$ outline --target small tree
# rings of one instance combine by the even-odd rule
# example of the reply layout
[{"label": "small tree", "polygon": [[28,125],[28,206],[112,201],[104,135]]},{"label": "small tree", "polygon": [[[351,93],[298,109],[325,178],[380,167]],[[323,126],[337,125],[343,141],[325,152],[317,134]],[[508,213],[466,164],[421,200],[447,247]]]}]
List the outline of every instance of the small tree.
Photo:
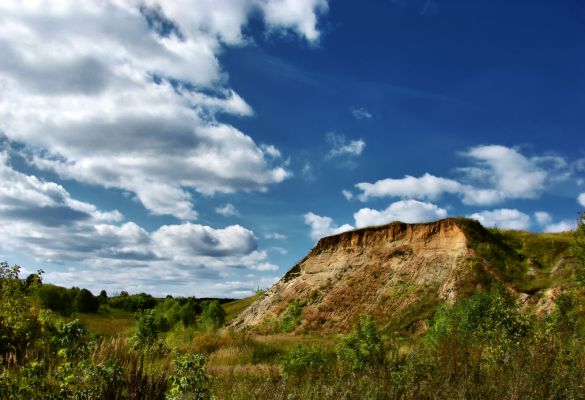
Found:
[{"label": "small tree", "polygon": [[98,311],[100,305],[99,301],[89,290],[84,288],[78,292],[74,301],[74,307],[76,311],[84,313],[94,313]]},{"label": "small tree", "polygon": [[212,331],[218,329],[224,325],[226,315],[225,311],[217,299],[203,304],[203,309],[200,318],[200,324],[203,329]]},{"label": "small tree", "polygon": [[367,315],[361,317],[359,323],[353,330],[351,334],[343,338],[337,349],[337,356],[342,365],[350,369],[357,370],[362,370],[370,366],[383,363],[385,356],[383,343],[375,326],[371,316]]}]

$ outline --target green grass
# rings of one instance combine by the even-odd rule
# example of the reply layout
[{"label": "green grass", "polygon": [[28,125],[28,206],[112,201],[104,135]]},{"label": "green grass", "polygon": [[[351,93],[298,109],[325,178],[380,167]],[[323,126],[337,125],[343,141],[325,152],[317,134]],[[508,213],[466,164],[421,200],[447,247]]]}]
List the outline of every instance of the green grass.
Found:
[{"label": "green grass", "polygon": [[230,321],[236,317],[242,312],[256,300],[255,295],[250,297],[241,299],[229,302],[222,305],[226,313],[226,320],[225,318],[226,323]]},{"label": "green grass", "polygon": [[97,313],[81,313],[77,316],[87,328],[89,332],[95,335],[106,337],[126,336],[130,336],[136,331],[136,324],[133,313],[116,309],[106,308],[101,310]]}]

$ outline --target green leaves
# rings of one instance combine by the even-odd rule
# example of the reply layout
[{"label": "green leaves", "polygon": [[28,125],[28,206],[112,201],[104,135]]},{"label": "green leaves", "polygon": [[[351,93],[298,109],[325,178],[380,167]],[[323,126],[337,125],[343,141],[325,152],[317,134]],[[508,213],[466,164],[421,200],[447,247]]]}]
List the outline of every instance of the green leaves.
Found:
[{"label": "green leaves", "polygon": [[384,363],[385,353],[384,345],[374,324],[371,316],[366,315],[361,317],[359,323],[353,330],[351,334],[343,338],[337,349],[337,358],[344,367],[355,370],[362,370],[368,367]]}]

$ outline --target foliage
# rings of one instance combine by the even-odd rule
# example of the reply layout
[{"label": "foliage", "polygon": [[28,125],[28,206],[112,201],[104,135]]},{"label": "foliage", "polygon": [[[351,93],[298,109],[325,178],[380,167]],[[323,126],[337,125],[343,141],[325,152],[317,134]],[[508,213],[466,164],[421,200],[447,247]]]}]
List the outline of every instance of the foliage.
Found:
[{"label": "foliage", "polygon": [[154,308],[158,302],[154,297],[148,294],[144,293],[129,295],[128,292],[122,291],[119,296],[114,296],[109,298],[108,304],[112,307],[131,312],[135,312]]},{"label": "foliage", "polygon": [[165,332],[169,330],[177,324],[181,323],[186,327],[195,325],[196,321],[196,316],[201,313],[201,307],[198,301],[194,298],[176,298],[168,297],[158,304],[154,309],[160,321],[160,329]]},{"label": "foliage", "polygon": [[321,369],[327,364],[327,358],[325,352],[315,346],[305,347],[307,346],[298,346],[280,359],[280,366],[285,376],[295,373],[300,373],[308,370]]},{"label": "foliage", "polygon": [[224,325],[226,315],[225,311],[218,300],[214,300],[212,301],[207,301],[203,302],[202,306],[202,310],[200,318],[200,325],[203,330],[208,331],[212,331],[216,330],[220,328]]},{"label": "foliage", "polygon": [[453,337],[462,342],[487,343],[496,343],[508,345],[518,344],[527,335],[528,323],[523,317],[515,303],[502,287],[496,286],[487,292],[480,292],[460,301],[453,306],[444,305],[436,314],[426,335],[426,340],[435,345],[439,345],[443,339]]},{"label": "foliage", "polygon": [[161,351],[163,345],[159,338],[160,331],[156,313],[152,310],[146,310],[144,311],[140,311],[135,314],[137,328],[136,332],[131,338],[130,343],[135,350],[145,352],[151,352],[160,349]]},{"label": "foliage", "polygon": [[362,370],[372,366],[379,365],[384,361],[385,355],[384,346],[371,316],[366,315],[361,317],[359,322],[350,335],[344,337],[337,348],[337,358],[344,367],[355,370]]},{"label": "foliage", "polygon": [[281,323],[281,327],[282,331],[287,332],[291,332],[295,330],[301,324],[302,318],[302,314],[305,303],[295,300],[289,303],[284,311]]},{"label": "foliage", "polygon": [[178,357],[175,361],[175,370],[170,379],[171,384],[167,396],[167,400],[207,400],[212,398],[209,386],[210,377],[206,373],[205,368],[206,358],[200,354],[186,354]]}]

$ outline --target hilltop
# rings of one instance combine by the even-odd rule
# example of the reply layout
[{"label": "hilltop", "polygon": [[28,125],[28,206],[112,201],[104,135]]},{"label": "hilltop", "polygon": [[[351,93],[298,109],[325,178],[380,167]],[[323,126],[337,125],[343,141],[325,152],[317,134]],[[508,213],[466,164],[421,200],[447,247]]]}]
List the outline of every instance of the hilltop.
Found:
[{"label": "hilltop", "polygon": [[296,319],[292,325],[288,324],[286,331],[303,332],[346,332],[362,314],[370,314],[388,331],[407,330],[413,332],[424,329],[428,320],[442,303],[451,303],[496,284],[501,284],[521,302],[541,313],[547,312],[555,296],[569,284],[574,263],[569,255],[570,234],[540,234],[517,231],[505,231],[485,228],[475,221],[462,218],[451,218],[429,223],[408,224],[397,222],[386,225],[359,229],[320,239],[305,258],[292,267],[281,279],[260,298],[230,322],[230,327],[270,330],[286,319]]}]

